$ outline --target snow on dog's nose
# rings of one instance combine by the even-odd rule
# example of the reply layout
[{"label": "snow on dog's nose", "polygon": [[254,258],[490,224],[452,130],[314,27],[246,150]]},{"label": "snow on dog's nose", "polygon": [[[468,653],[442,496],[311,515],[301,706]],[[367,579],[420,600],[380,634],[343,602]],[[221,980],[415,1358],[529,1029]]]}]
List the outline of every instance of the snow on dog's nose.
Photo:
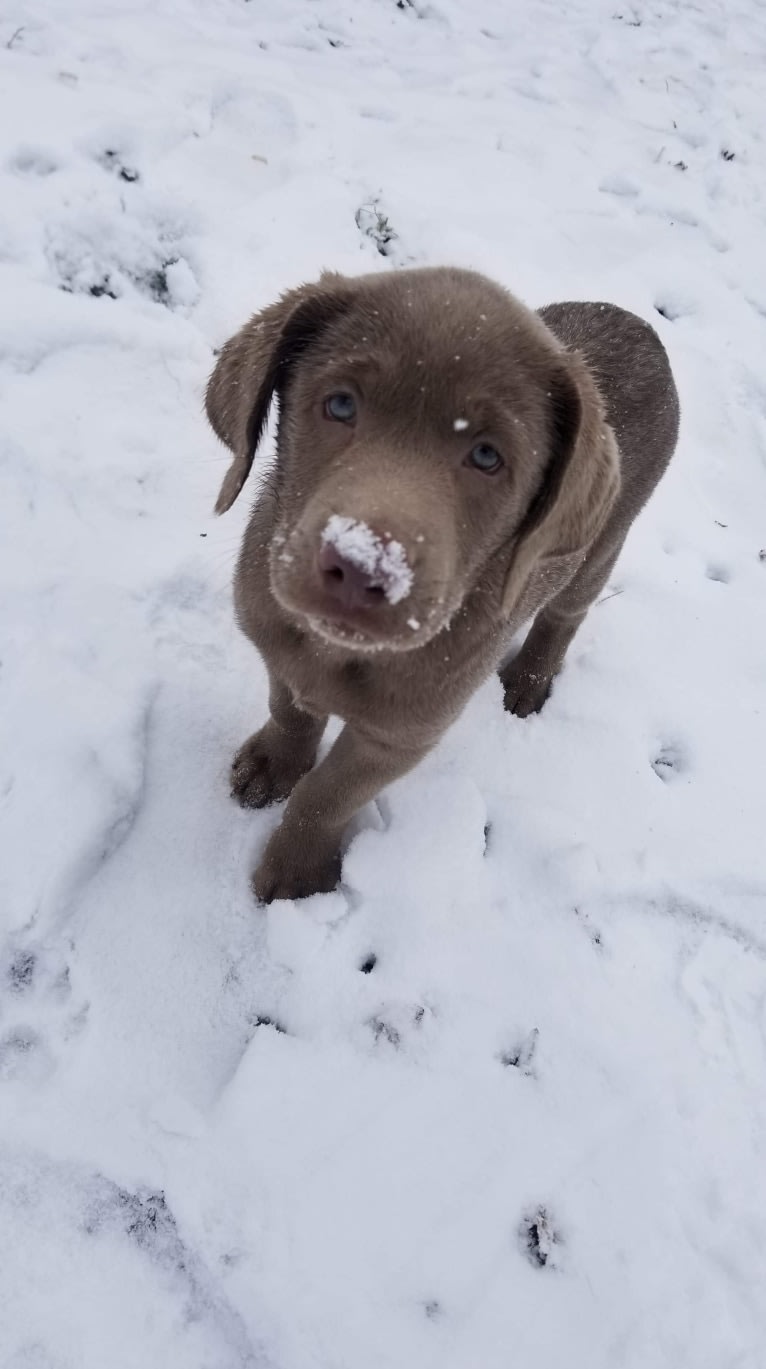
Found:
[{"label": "snow on dog's nose", "polygon": [[372,607],[386,603],[396,605],[410,594],[414,578],[404,548],[399,542],[380,535],[365,523],[348,517],[333,514],[328,520],[321,535],[321,547],[316,560],[324,591],[345,608]]}]

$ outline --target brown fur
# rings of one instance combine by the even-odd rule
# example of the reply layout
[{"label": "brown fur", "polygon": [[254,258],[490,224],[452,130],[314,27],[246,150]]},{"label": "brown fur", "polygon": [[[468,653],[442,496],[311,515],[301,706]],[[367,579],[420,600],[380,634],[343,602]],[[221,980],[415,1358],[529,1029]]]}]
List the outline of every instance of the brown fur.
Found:
[{"label": "brown fur", "polygon": [[[440,267],[350,279],[330,274],[288,293],[248,323],[223,349],[207,389],[207,412],[213,428],[235,455],[215,507],[220,513],[232,505],[247,477],[275,395],[280,406],[277,450],[247,527],[234,583],[237,618],[270,669],[270,719],[235,756],[231,788],[242,804],[258,807],[290,797],[287,807],[254,875],[254,891],[265,901],[331,889],[338,879],[341,832],[358,808],[423,758],[491,670],[499,667],[508,708],[523,717],[542,706],[576,628],[608,577],[629,527],[668,463],[678,434],[678,399],[664,348],[647,323],[609,304],[552,304],[536,315],[491,281],[472,272]],[[333,513],[364,522],[401,545],[414,576],[411,592],[397,604],[382,598],[336,617],[318,561],[322,530]],[[488,476],[465,464],[466,454],[480,441],[504,456],[504,469]],[[356,396],[355,423],[330,421],[322,408],[327,395],[341,391]],[[326,757],[312,769],[327,716],[333,713],[347,724]],[[510,637],[532,614],[537,614],[519,655],[504,665]]]}]

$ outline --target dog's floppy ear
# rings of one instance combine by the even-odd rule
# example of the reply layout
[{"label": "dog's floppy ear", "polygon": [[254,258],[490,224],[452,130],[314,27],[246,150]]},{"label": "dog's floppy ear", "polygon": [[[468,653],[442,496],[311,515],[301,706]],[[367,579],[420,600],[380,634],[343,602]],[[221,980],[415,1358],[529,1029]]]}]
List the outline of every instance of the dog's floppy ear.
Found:
[{"label": "dog's floppy ear", "polygon": [[342,277],[326,273],[317,284],[301,286],[284,294],[279,300],[256,315],[224,346],[208,383],[205,405],[208,418],[216,434],[235,454],[225,477],[214,508],[219,515],[229,509],[244,486],[265,427],[274,393],[278,390],[288,365],[349,302],[342,288]]},{"label": "dog's floppy ear", "polygon": [[520,527],[503,595],[503,611],[508,617],[518,603],[531,576],[563,560],[575,566],[583,559],[605,522],[619,491],[619,460],[615,438],[605,419],[602,402],[592,376],[582,357],[574,351],[562,353],[547,388],[551,407],[551,451],[541,485]]}]

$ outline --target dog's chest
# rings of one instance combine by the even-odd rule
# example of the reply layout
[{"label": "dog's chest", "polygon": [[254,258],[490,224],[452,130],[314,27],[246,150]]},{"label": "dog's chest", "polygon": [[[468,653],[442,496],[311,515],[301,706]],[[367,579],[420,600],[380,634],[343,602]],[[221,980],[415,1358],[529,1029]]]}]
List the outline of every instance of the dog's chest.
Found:
[{"label": "dog's chest", "polygon": [[354,659],[331,660],[320,643],[318,649],[310,638],[305,638],[302,651],[299,647],[280,662],[280,673],[291,692],[296,706],[318,717],[335,715],[351,723],[382,722],[390,709],[394,692],[386,672],[371,662]]},{"label": "dog's chest", "polygon": [[271,668],[286,684],[297,707],[317,717],[334,715],[369,732],[379,732],[389,740],[395,737],[427,740],[438,734],[458,714],[469,695],[494,664],[497,651],[490,641],[469,643],[461,640],[462,634],[445,633],[416,653],[423,658],[417,661],[408,653],[393,657],[375,653],[367,657],[338,656],[311,636],[287,626],[278,647],[274,637],[261,648]]}]

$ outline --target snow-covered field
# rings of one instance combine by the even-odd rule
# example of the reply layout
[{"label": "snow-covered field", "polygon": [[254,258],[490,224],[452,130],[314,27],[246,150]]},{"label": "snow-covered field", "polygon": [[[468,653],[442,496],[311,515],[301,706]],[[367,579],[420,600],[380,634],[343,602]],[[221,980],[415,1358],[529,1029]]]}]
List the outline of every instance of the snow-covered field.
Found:
[{"label": "snow-covered field", "polygon": [[[5,0],[0,18],[0,920],[0,1367],[18,1369],[762,1369],[766,1359],[766,212],[766,9],[751,0]],[[481,268],[534,305],[558,298],[608,298],[651,319],[671,352],[684,410],[678,457],[633,531],[607,591],[579,634],[545,712],[523,723],[503,713],[499,682],[489,681],[436,752],[362,817],[335,894],[256,909],[247,874],[279,814],[242,813],[227,796],[231,753],[266,715],[265,671],[233,624],[229,586],[248,501],[217,522],[209,514],[228,458],[202,420],[201,398],[215,348],[258,306],[324,267],[353,272],[439,262]]]}]

